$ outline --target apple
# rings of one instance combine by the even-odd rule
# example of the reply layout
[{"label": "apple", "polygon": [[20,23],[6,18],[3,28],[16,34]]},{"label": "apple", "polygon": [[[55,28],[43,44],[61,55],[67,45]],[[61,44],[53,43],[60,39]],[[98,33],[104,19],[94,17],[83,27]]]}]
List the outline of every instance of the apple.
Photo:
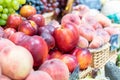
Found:
[{"label": "apple", "polygon": [[22,17],[18,14],[10,14],[8,17],[6,24],[7,27],[13,28],[17,30],[17,29],[19,25],[22,21]]},{"label": "apple", "polygon": [[61,27],[55,29],[54,32],[54,36],[56,43],[57,47],[62,51],[65,52],[69,52],[76,47],[77,44],[79,39],[79,32],[77,27],[69,23],[65,23],[67,24],[61,25]]},{"label": "apple", "polygon": [[50,57],[50,59],[54,58],[58,58],[59,60],[59,57],[63,55],[63,53],[57,49],[53,49],[49,51]]},{"label": "apple", "polygon": [[18,31],[23,32],[28,35],[33,36],[31,35],[36,35],[38,31],[38,27],[36,23],[34,21],[30,20],[25,20],[19,25],[18,30]]},{"label": "apple", "polygon": [[59,59],[49,59],[51,60],[46,60],[39,68],[39,70],[47,72],[52,78],[54,80],[69,80],[69,71],[67,65]]},{"label": "apple", "polygon": [[40,14],[35,14],[30,16],[26,19],[31,20],[32,20],[39,26],[37,27],[41,27],[45,25],[45,18]]},{"label": "apple", "polygon": [[58,58],[61,60],[67,65],[70,72],[74,72],[72,71],[77,67],[78,63],[76,57],[76,56],[69,54],[64,54]]},{"label": "apple", "polygon": [[20,45],[24,47],[30,51],[33,57],[34,61],[34,69],[38,68],[46,59],[47,61],[48,55],[48,48],[47,44],[44,39],[40,36],[35,35],[31,37],[30,37],[27,39],[23,39],[22,42],[17,45]]},{"label": "apple", "polygon": [[29,74],[25,80],[53,80],[49,74],[47,72],[38,70],[36,71],[34,71]]},{"label": "apple", "polygon": [[86,48],[75,48],[73,52],[72,51],[72,55],[75,55],[79,65],[80,69],[83,70],[87,68],[88,68],[88,65],[89,67],[92,62],[92,55],[88,49]]},{"label": "apple", "polygon": [[8,39],[17,45],[18,45],[24,41],[30,38],[31,37],[22,32],[16,32],[12,34]]},{"label": "apple", "polygon": [[34,67],[36,68],[40,66],[46,59],[47,61],[48,55],[48,48],[47,44],[44,39],[40,36],[36,35],[32,36],[29,36],[21,32],[17,32],[15,33],[12,35],[11,35],[9,39],[17,45],[23,46],[24,47],[31,52],[32,55],[34,60]]},{"label": "apple", "polygon": [[17,29],[12,28],[8,27],[10,28],[5,28],[4,31],[4,36],[2,37],[7,38],[8,38],[17,31],[15,30]]},{"label": "apple", "polygon": [[21,7],[20,10],[20,15],[27,18],[28,17],[32,15],[36,14],[36,10],[35,7],[34,7],[30,5],[25,5]]},{"label": "apple", "polygon": [[31,72],[33,65],[33,58],[31,54],[28,50],[21,46],[17,46],[17,45],[15,46],[11,46],[5,47],[5,48],[1,50],[0,55],[0,62],[1,66],[2,74],[11,78],[12,79],[21,80],[25,79],[30,72]]}]

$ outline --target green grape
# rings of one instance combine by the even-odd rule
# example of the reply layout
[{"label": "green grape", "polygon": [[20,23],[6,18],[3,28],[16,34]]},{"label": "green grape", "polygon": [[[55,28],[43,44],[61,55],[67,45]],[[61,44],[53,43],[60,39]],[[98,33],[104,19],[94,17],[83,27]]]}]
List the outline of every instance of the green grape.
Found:
[{"label": "green grape", "polygon": [[6,20],[0,19],[0,25],[2,26],[6,24]]},{"label": "green grape", "polygon": [[11,7],[11,4],[12,0],[6,0],[4,1],[7,6],[7,7]]},{"label": "green grape", "polygon": [[13,8],[9,8],[8,10],[10,14],[15,13],[15,10]]},{"label": "green grape", "polygon": [[0,12],[4,11],[3,10],[3,6],[1,4],[0,6]]},{"label": "green grape", "polygon": [[0,4],[3,4],[4,0],[0,0]]},{"label": "green grape", "polygon": [[6,13],[4,14],[8,13],[8,9],[6,8],[4,8],[3,11],[3,13]]},{"label": "green grape", "polygon": [[8,17],[8,15],[6,14],[2,14],[1,17],[2,19],[6,20]]},{"label": "green grape", "polygon": [[25,4],[26,2],[26,0],[19,0],[20,2],[20,4]]},{"label": "green grape", "polygon": [[4,0],[5,3],[9,3],[10,4],[12,0]]},{"label": "green grape", "polygon": [[20,5],[19,6],[19,2],[17,0],[13,0],[12,3],[12,7],[16,10],[18,10]]}]

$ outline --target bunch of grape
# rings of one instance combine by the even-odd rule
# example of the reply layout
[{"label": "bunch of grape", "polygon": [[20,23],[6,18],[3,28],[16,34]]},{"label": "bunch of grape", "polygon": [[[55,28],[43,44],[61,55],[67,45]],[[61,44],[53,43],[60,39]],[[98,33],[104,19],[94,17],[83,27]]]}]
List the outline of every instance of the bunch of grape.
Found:
[{"label": "bunch of grape", "polygon": [[0,26],[2,26],[6,24],[6,21],[9,15],[10,14],[15,13],[17,9],[18,10],[20,6],[20,5],[25,3],[27,1],[25,0],[0,0]]},{"label": "bunch of grape", "polygon": [[42,13],[50,12],[54,11],[54,12],[57,16],[60,12],[59,4],[60,6],[60,4],[58,0],[40,0],[43,2],[44,6],[44,11],[43,9]]},{"label": "bunch of grape", "polygon": [[33,6],[36,8],[38,14],[42,13],[42,10],[44,10],[44,5],[42,1],[40,0],[26,0],[26,4]]}]

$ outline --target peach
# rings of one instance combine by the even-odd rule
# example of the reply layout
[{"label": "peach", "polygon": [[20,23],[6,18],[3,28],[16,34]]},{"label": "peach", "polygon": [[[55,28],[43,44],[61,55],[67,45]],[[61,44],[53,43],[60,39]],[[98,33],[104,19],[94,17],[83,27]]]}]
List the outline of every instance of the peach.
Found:
[{"label": "peach", "polygon": [[13,80],[8,77],[4,75],[0,75],[0,80]]},{"label": "peach", "polygon": [[100,13],[95,16],[95,17],[98,22],[104,27],[110,26],[112,24],[111,20],[104,15]]},{"label": "peach", "polygon": [[2,73],[1,70],[1,65],[0,67],[0,77]]},{"label": "peach", "polygon": [[29,74],[25,80],[53,80],[50,75],[46,72],[38,70],[39,71],[34,71]]},{"label": "peach", "polygon": [[1,66],[2,74],[11,78],[11,79],[15,79],[20,80],[25,79],[25,77],[29,74],[32,69],[33,65],[33,59],[31,54],[28,50],[23,47],[19,46],[8,46],[10,47],[5,47],[5,48],[1,50],[0,55],[0,62]]},{"label": "peach", "polygon": [[79,40],[77,44],[78,47],[83,48],[87,48],[89,44],[88,40],[85,38],[81,36],[79,36]]},{"label": "peach", "polygon": [[102,37],[100,36],[95,36],[93,40],[90,42],[89,47],[90,48],[92,49],[101,47],[104,43],[104,41]]},{"label": "peach", "polygon": [[10,39],[0,38],[0,51],[4,48],[8,46],[14,46],[15,45],[12,41],[8,40]]},{"label": "peach", "polygon": [[52,60],[48,60],[43,63],[39,68],[39,70],[41,70],[47,72],[53,79],[54,80],[69,80],[69,70],[66,64],[60,60],[58,59],[50,59]]},{"label": "peach", "polygon": [[75,15],[71,13],[64,15],[61,20],[61,24],[63,25],[67,23],[70,23],[74,25],[79,26],[81,23],[81,21],[78,15]]},{"label": "peach", "polygon": [[80,27],[79,30],[80,35],[87,39],[88,41],[92,41],[93,39],[93,37],[95,33],[95,29],[91,27]]}]

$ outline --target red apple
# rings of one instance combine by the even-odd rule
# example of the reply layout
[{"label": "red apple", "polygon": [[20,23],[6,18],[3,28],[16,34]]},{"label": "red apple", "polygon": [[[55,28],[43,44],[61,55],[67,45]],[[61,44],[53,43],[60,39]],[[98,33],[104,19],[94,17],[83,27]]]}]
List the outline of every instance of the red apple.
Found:
[{"label": "red apple", "polygon": [[34,7],[30,5],[25,5],[21,7],[20,11],[20,15],[27,18],[28,17],[32,15],[36,14],[36,10],[35,7]]},{"label": "red apple", "polygon": [[23,32],[28,35],[33,36],[31,35],[36,35],[38,31],[38,27],[36,23],[34,21],[30,20],[26,20],[24,21],[19,25],[18,30],[18,31]]},{"label": "red apple", "polygon": [[30,36],[26,35],[24,34],[26,33],[20,32],[16,32],[12,34],[8,39],[10,40],[17,45],[18,45],[24,41],[30,38]]},{"label": "red apple", "polygon": [[8,38],[17,31],[15,30],[17,29],[11,28],[8,28],[4,29],[4,38]]},{"label": "red apple", "polygon": [[34,68],[38,68],[46,59],[47,61],[48,55],[48,48],[47,44],[43,38],[39,36],[35,35],[36,36],[33,36],[27,39],[22,40],[22,42],[17,45],[20,45],[24,47],[30,51],[33,57],[34,61]]},{"label": "red apple", "polygon": [[75,48],[78,42],[79,38],[79,32],[77,27],[69,23],[67,23],[63,25],[59,28],[55,29],[54,33],[54,37],[56,42],[57,47],[62,51],[67,52],[71,51],[74,47]]},{"label": "red apple", "polygon": [[11,14],[10,16],[9,14],[7,21],[6,26],[12,28],[17,29],[19,25],[22,21],[22,17],[20,15],[16,14]]},{"label": "red apple", "polygon": [[88,68],[88,65],[89,67],[92,62],[92,55],[88,49],[86,48],[75,48],[75,49],[72,54],[76,56],[80,69],[83,70],[87,68]]},{"label": "red apple", "polygon": [[47,44],[43,38],[39,36],[36,35],[32,36],[25,35],[25,34],[21,32],[17,32],[15,33],[12,35],[11,35],[9,39],[15,43],[16,44],[24,47],[30,51],[33,57],[34,61],[34,67],[36,67],[36,68],[40,66],[48,57],[48,48]]},{"label": "red apple", "polygon": [[57,49],[54,49],[49,51],[50,57],[50,59],[54,58],[58,58],[63,55],[63,53]]},{"label": "red apple", "polygon": [[37,27],[41,27],[45,25],[45,18],[40,14],[35,14],[30,16],[29,15],[28,20],[32,20],[39,26]]},{"label": "red apple", "polygon": [[60,57],[59,59],[63,61],[68,67],[69,71],[71,72],[77,67],[78,63],[76,57],[76,56],[69,54],[65,54],[61,56]]}]

